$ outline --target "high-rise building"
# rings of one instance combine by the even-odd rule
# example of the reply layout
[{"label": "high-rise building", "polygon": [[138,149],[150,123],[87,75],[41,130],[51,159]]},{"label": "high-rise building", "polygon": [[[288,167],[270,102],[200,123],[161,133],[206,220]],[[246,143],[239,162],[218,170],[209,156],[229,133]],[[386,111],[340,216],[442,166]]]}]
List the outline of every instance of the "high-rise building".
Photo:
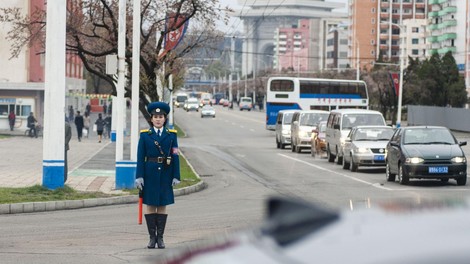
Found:
[{"label": "high-rise building", "polygon": [[[351,65],[357,65],[357,57],[359,56],[359,65],[361,69],[365,68],[369,70],[380,55],[385,61],[399,62],[400,56],[400,28],[404,29],[404,21],[412,19],[416,23],[413,27],[421,27],[428,11],[427,0],[385,0],[369,1],[351,0],[349,7],[351,37],[350,42],[352,48],[351,53]],[[403,34],[404,43],[411,41],[412,37]],[[425,44],[425,36],[423,35],[423,39],[417,42],[419,44]],[[417,53],[424,56],[422,50]],[[412,52],[408,47],[405,52]],[[416,39],[419,34],[412,38]]]}]

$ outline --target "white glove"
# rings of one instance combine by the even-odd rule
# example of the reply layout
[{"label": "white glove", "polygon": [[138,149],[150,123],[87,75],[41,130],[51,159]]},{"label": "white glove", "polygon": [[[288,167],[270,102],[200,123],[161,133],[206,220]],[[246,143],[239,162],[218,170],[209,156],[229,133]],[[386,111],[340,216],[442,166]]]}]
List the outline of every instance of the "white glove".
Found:
[{"label": "white glove", "polygon": [[143,189],[144,183],[144,179],[142,178],[136,178],[135,181],[135,187],[141,190]]},{"label": "white glove", "polygon": [[175,178],[173,178],[172,185],[173,186],[175,186],[180,183],[180,180],[179,180]]}]

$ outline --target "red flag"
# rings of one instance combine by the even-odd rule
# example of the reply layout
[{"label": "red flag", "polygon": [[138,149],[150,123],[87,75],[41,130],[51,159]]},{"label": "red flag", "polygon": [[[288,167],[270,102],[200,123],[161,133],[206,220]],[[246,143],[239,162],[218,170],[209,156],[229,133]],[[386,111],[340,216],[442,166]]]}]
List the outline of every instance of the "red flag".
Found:
[{"label": "red flag", "polygon": [[172,14],[167,14],[166,21],[165,29],[166,33],[164,41],[164,52],[159,56],[164,56],[168,52],[175,48],[180,42],[182,40],[188,26],[189,20],[183,23],[183,21],[187,19],[186,15],[182,14],[170,13]]},{"label": "red flag", "polygon": [[399,73],[390,73],[391,79],[392,77],[392,82],[394,86],[395,90],[395,93],[398,98],[399,94],[399,77],[400,77]]}]

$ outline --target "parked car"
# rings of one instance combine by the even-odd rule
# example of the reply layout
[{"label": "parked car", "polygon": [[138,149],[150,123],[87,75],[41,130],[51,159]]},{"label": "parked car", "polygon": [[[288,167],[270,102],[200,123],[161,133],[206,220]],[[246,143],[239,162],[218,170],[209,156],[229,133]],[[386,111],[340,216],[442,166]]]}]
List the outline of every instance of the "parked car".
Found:
[{"label": "parked car", "polygon": [[326,154],[326,133],[325,135],[327,121],[322,121],[315,125],[316,129],[312,130],[311,139],[311,153],[312,157],[320,156],[321,157],[325,152]]},{"label": "parked car", "polygon": [[215,108],[209,105],[204,105],[201,110],[201,118],[208,117],[210,117],[215,118],[216,112],[215,113]]},{"label": "parked car", "polygon": [[389,141],[393,134],[394,130],[392,127],[386,126],[357,126],[352,129],[345,140],[344,149],[344,154],[342,163],[343,169],[349,169],[353,172],[357,171],[359,166],[381,166],[385,167],[385,149]]},{"label": "parked car", "polygon": [[197,111],[198,113],[199,107],[198,98],[189,98],[186,103],[186,109],[185,109],[187,112],[192,111]]},{"label": "parked car", "polygon": [[343,154],[343,147],[345,142],[345,138],[353,127],[361,125],[387,125],[382,113],[373,110],[359,109],[336,109],[331,111],[328,120],[326,132],[327,150],[328,162],[334,162],[336,157],[336,164],[342,164]]},{"label": "parked car", "polygon": [[424,179],[438,179],[443,182],[447,182],[451,179],[455,179],[458,185],[466,185],[467,179],[467,163],[465,155],[461,147],[467,144],[467,142],[458,142],[450,130],[446,127],[434,126],[412,126],[410,127],[401,127],[397,129],[386,147],[386,177],[387,181],[395,181],[396,175],[400,184],[408,184],[411,178]]},{"label": "parked car", "polygon": [[292,152],[300,153],[302,149],[311,149],[311,136],[312,130],[316,129],[315,125],[321,121],[327,120],[329,113],[328,111],[318,110],[302,110],[294,113],[291,126],[291,148]]},{"label": "parked car", "polygon": [[280,110],[278,113],[276,121],[275,131],[276,139],[276,144],[277,148],[279,148],[284,149],[286,145],[290,145],[291,143],[291,124],[293,116],[293,114],[300,110]]},{"label": "parked car", "polygon": [[240,111],[245,110],[251,111],[253,107],[253,102],[251,97],[242,97],[240,98],[239,107]]},{"label": "parked car", "polygon": [[273,197],[267,202],[267,215],[260,225],[256,225],[251,228],[227,234],[218,234],[202,242],[198,240],[178,247],[178,250],[166,251],[154,258],[155,263],[191,264],[224,263],[250,264],[255,263],[285,264],[328,263],[369,264],[374,263],[467,263],[470,258],[470,236],[466,219],[470,219],[470,200],[464,198],[439,200],[413,199],[378,202],[369,208],[357,208],[346,210],[333,210],[299,200]]}]

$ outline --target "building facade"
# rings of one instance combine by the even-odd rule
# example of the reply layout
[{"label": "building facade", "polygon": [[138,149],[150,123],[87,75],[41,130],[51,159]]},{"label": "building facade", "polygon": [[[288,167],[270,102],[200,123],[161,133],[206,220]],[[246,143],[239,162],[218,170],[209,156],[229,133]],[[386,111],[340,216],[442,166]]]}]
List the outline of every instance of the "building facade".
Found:
[{"label": "building facade", "polygon": [[[7,34],[12,26],[5,23],[0,29],[0,38],[4,40],[0,42],[0,65],[2,65],[2,71],[0,71],[0,130],[9,129],[8,118],[9,111],[14,111],[16,115],[15,129],[26,129],[26,119],[32,111],[41,125],[43,119],[44,105],[44,81],[45,71],[44,62],[45,58],[42,47],[39,43],[30,43],[30,45],[23,48],[21,52],[17,57],[11,58],[11,42],[7,40]],[[83,65],[75,54],[67,54],[66,59],[66,94],[70,94],[79,93],[84,94],[86,89],[86,82],[83,78]],[[37,9],[46,10],[45,0],[18,0],[16,1],[0,1],[0,8],[11,8],[16,7],[23,11],[26,16],[34,13]],[[66,101],[66,105],[71,105],[76,109],[82,107],[84,103],[82,97],[77,97],[67,96]]]},{"label": "building facade", "polygon": [[[302,0],[278,1],[273,2],[269,0],[239,0],[239,5],[243,6],[243,10],[237,10],[237,17],[243,21],[244,25],[244,37],[242,65],[242,75],[246,75],[252,73],[254,69],[263,69],[268,67],[272,67],[277,70],[281,64],[276,61],[277,67],[274,67],[274,62],[277,58],[276,50],[278,29],[283,29],[293,28],[293,25],[298,25],[300,19],[318,19],[318,21],[323,21],[337,18],[346,19],[347,15],[340,12],[333,12],[334,9],[344,8],[344,4],[332,2],[326,2],[322,0],[312,0],[308,1]],[[318,25],[309,25],[310,29],[316,33],[315,35],[310,35],[309,52],[311,58],[308,64],[309,70],[316,67],[320,70],[322,63],[324,66],[324,43],[328,29],[323,30],[320,22],[311,22]],[[293,64],[301,65],[301,61],[296,60]],[[318,44],[318,40],[324,40]]]}]

